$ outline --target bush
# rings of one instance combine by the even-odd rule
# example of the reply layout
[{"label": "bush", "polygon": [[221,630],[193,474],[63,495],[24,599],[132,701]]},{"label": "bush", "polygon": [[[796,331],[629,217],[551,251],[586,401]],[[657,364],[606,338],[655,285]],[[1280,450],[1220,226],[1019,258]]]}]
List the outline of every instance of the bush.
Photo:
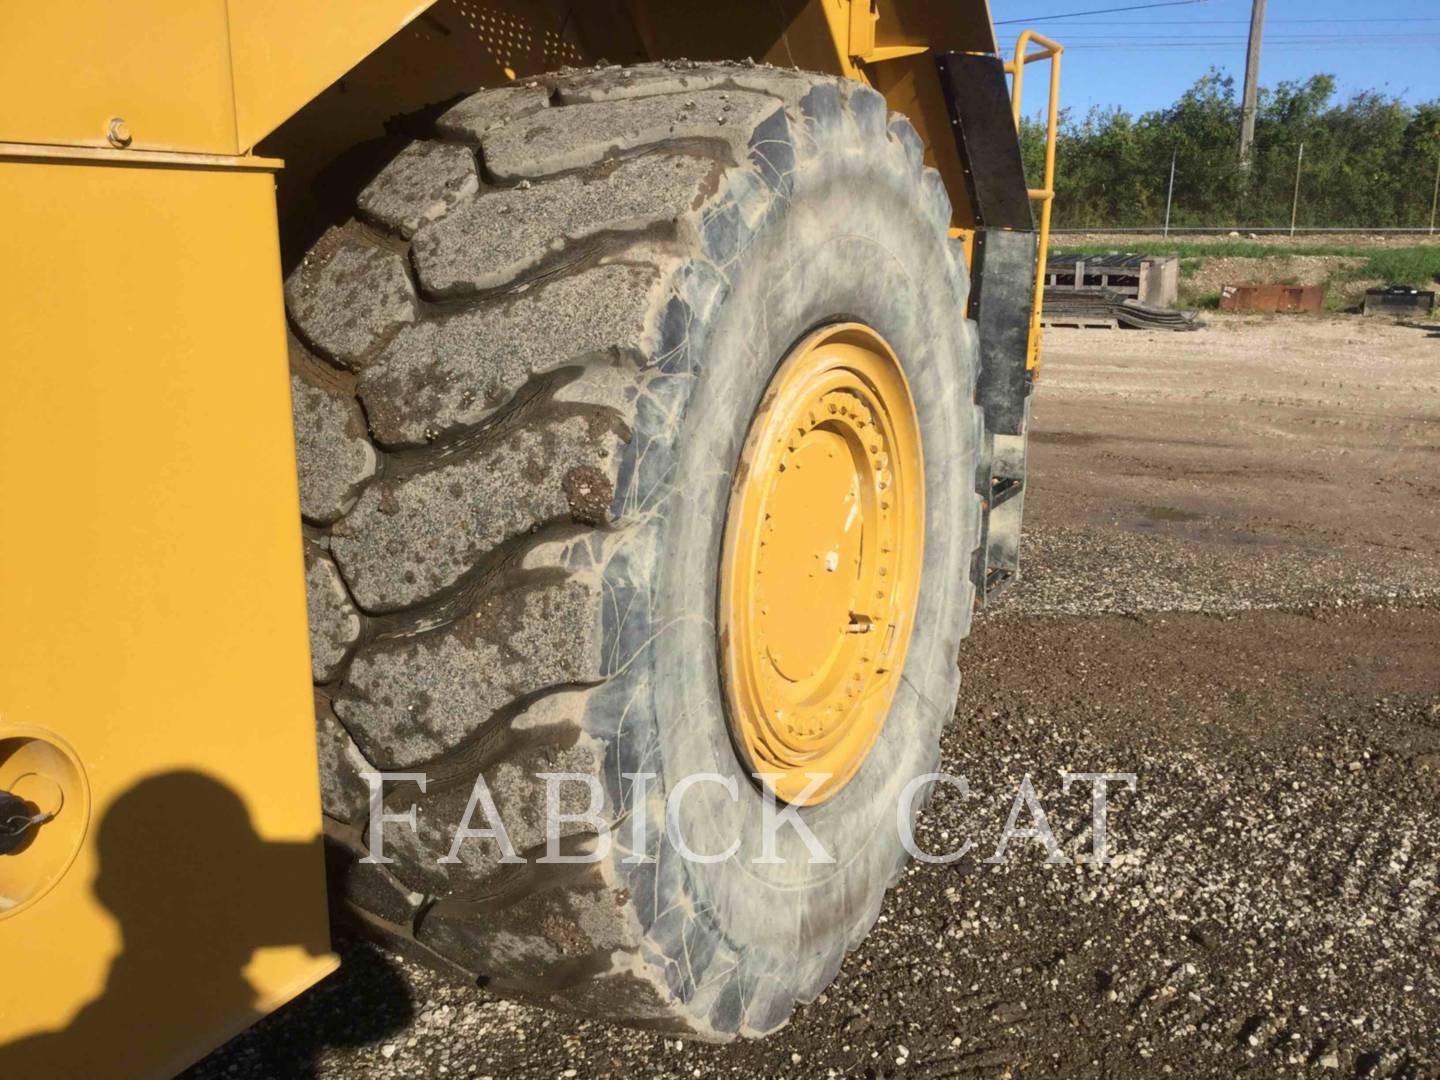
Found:
[{"label": "bush", "polygon": [[[1322,74],[1260,90],[1250,168],[1242,171],[1238,160],[1239,104],[1233,79],[1212,69],[1169,107],[1133,117],[1120,108],[1094,108],[1082,121],[1063,111],[1057,143],[1056,227],[1156,226],[1162,222],[1172,153],[1177,161],[1171,225],[1283,226],[1289,223],[1299,143],[1306,144],[1301,180],[1299,223],[1325,226],[1398,227],[1426,226],[1440,145],[1440,99],[1414,106],[1369,90],[1336,104],[1334,76]],[[1021,149],[1032,186],[1040,186],[1044,141],[1044,123],[1026,118],[1021,127]]]}]

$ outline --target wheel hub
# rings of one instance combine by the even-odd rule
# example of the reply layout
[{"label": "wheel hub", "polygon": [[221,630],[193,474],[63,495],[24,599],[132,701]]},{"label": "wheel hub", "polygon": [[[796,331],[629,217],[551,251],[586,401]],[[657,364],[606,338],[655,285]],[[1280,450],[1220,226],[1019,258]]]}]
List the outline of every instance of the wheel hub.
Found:
[{"label": "wheel hub", "polygon": [[[854,775],[878,737],[900,678],[917,601],[923,546],[923,471],[918,426],[909,388],[894,353],[878,334],[859,323],[823,327],[799,343],[776,372],[750,428],[731,493],[720,582],[720,643],[732,737],[753,772],[765,773],[778,798],[813,805],[833,795]],[[814,774],[828,774],[816,791],[801,799]]]}]

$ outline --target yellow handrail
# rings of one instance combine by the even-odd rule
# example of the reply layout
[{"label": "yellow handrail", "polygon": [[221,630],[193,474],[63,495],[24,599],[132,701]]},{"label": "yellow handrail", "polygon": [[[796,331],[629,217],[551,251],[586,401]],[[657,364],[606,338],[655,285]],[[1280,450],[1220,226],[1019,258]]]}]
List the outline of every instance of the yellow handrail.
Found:
[{"label": "yellow handrail", "polygon": [[[1012,113],[1018,132],[1021,118],[1024,71],[1027,64],[1046,59],[1051,62],[1046,138],[1042,187],[1028,190],[1029,199],[1042,203],[1041,207],[1035,287],[1027,351],[1027,370],[1033,370],[1038,366],[1040,347],[1043,292],[1047,266],[1048,238],[1054,194],[1056,142],[1057,135],[1060,64],[1064,46],[1033,30],[1025,30],[1018,36],[1013,59],[1004,65],[1004,70],[1013,76],[1012,91]],[[1039,51],[1029,52],[1031,42],[1041,46]]]}]

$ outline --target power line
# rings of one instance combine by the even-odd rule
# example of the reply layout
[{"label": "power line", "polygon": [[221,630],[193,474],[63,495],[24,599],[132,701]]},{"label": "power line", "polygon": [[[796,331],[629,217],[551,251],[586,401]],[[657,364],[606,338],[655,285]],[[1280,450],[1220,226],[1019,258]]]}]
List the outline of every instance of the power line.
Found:
[{"label": "power line", "polygon": [[[1237,41],[1242,42],[1246,39],[1233,36],[1221,36],[1220,32],[1204,35],[1181,35],[1171,32],[1154,37],[1138,35],[1112,35],[1071,37],[1067,35],[1064,44],[1068,47],[1074,44],[1095,43],[1156,42],[1170,40],[1203,44],[1230,44]],[[1425,31],[1416,33],[1386,34],[1345,34],[1340,32],[1330,33],[1302,34],[1273,38],[1278,42],[1302,43],[1308,41],[1412,41],[1435,36],[1439,31]]]},{"label": "power line", "polygon": [[[1243,47],[1246,43],[1245,38],[1224,42],[1205,42],[1171,41],[1151,43],[1083,43],[1067,46],[1067,50],[1124,52],[1197,51],[1214,53],[1219,50]],[[1358,49],[1371,50],[1395,47],[1394,42],[1344,39],[1296,42],[1282,40],[1267,43],[1267,48],[1272,44],[1281,51],[1313,49],[1319,52],[1333,52],[1352,46]],[[1427,48],[1440,48],[1440,35],[1415,42]],[[1008,49],[1001,56],[1009,56]]]},{"label": "power line", "polygon": [[1068,13],[1054,15],[1004,20],[993,22],[995,26],[1056,20],[1091,15],[1178,6],[1187,6],[1200,3],[1206,3],[1210,0],[1165,0],[1163,2]]},{"label": "power line", "polygon": [[[1214,25],[1248,25],[1249,19],[1188,19],[1184,20],[1100,20],[1079,24],[1075,29],[1083,30],[1091,27],[1114,26],[1137,27],[1159,26],[1180,27]],[[1267,24],[1294,24],[1399,23],[1440,22],[1440,18],[1416,17],[1399,18],[1357,19],[1267,19]]]},{"label": "power line", "polygon": [[[1224,38],[1185,38],[1113,40],[1099,38],[1066,43],[1066,49],[1095,48],[1144,49],[1155,47],[1180,47],[1213,48],[1246,44],[1247,39],[1242,37]],[[1281,38],[1272,39],[1275,44],[1302,47],[1309,44],[1341,44],[1349,42],[1369,45],[1394,47],[1395,39],[1382,36],[1375,37],[1334,35],[1325,37]],[[1407,35],[1403,40],[1425,45],[1440,42],[1440,34]],[[1000,51],[1008,53],[1011,49],[1007,48]]]},{"label": "power line", "polygon": [[[1219,45],[1244,44],[1247,39],[1237,35],[1228,37],[1184,35],[1149,38],[1110,38],[1102,37],[1075,39],[1065,41],[1066,48],[1114,44],[1144,47],[1154,44],[1170,44]],[[1404,35],[1351,35],[1337,34],[1323,35],[1281,36],[1270,39],[1277,43],[1300,45],[1308,43],[1358,42],[1379,43],[1403,41],[1408,42],[1426,43],[1440,37],[1440,32],[1433,32]]]},{"label": "power line", "polygon": [[[1085,43],[1066,46],[1068,53],[1071,49],[1093,51],[1099,50],[1114,51],[1142,51],[1154,49],[1186,49],[1213,50],[1223,47],[1246,45],[1246,39],[1235,39],[1231,41],[1202,43],[1184,42],[1132,43],[1119,44]],[[1318,51],[1335,51],[1349,47],[1374,49],[1379,48],[1395,48],[1395,42],[1379,41],[1355,41],[1351,39],[1335,39],[1330,41],[1312,41],[1296,42],[1279,41],[1266,43],[1267,50],[1273,43],[1277,48],[1290,49],[1314,48]],[[1440,36],[1431,41],[1420,42],[1426,45],[1440,46]]]}]

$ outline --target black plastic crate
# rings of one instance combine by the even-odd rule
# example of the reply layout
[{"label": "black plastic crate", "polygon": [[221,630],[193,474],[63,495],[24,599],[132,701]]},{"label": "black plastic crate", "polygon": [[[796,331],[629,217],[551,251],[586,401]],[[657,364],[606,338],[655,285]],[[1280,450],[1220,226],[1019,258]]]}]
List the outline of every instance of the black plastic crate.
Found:
[{"label": "black plastic crate", "polygon": [[1362,309],[1364,315],[1419,316],[1427,316],[1433,312],[1435,304],[1435,292],[1401,285],[1391,285],[1386,287],[1367,289]]}]

